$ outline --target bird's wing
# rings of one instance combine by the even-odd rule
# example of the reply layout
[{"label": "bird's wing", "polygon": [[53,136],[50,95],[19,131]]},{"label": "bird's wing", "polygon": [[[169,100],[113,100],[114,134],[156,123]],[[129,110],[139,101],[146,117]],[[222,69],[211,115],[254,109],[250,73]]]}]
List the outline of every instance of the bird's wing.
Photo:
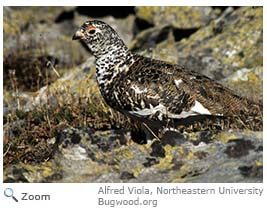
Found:
[{"label": "bird's wing", "polygon": [[207,108],[198,100],[196,95],[192,95],[183,89],[176,88],[177,80],[173,80],[175,81],[169,83],[171,84],[165,87],[164,85],[151,82],[149,84],[141,85],[137,83],[131,85],[128,90],[130,95],[135,102],[133,105],[134,107],[128,112],[131,114],[140,117],[156,117],[160,120],[162,120],[164,116],[166,118],[178,119],[185,118],[190,116],[199,115],[212,115],[212,112]]},{"label": "bird's wing", "polygon": [[235,112],[234,109],[239,110],[241,100],[240,97],[233,95],[231,91],[228,89],[201,74],[188,71],[178,66],[154,60],[147,59],[147,61],[141,63],[137,63],[128,76],[128,87],[127,91],[132,103],[129,113],[139,117],[155,117],[160,120],[164,117],[168,118],[179,119],[197,115],[203,115],[226,116]]}]

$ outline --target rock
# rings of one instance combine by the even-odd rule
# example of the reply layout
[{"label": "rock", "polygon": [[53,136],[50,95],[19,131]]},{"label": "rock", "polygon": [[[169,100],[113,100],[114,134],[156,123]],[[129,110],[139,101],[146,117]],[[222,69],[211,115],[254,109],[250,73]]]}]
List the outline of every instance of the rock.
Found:
[{"label": "rock", "polygon": [[195,162],[194,166],[196,170],[206,168],[207,171],[196,177],[189,178],[186,182],[242,182],[262,182],[263,167],[262,150],[262,133],[252,132],[248,133],[242,132],[237,132],[229,134],[221,133],[225,135],[222,137],[230,137],[226,144],[219,140],[221,136],[218,136],[218,140],[216,140],[214,144],[210,144],[208,150],[216,150],[215,152],[211,152],[205,156],[206,161],[213,162],[208,165],[203,165],[205,164]]},{"label": "rock", "polygon": [[262,66],[263,55],[262,50],[262,7],[255,8],[251,7],[241,7],[241,8],[234,10],[229,9],[219,18],[213,21],[207,26],[200,29],[187,39],[184,39],[178,42],[177,46],[179,57],[178,61],[187,67],[200,72],[216,80],[220,80],[232,74],[237,70],[244,68],[252,68]]},{"label": "rock", "polygon": [[[175,34],[179,34],[179,31],[174,30],[170,27],[166,27],[158,25],[140,32],[131,43],[130,48],[140,54],[158,59],[180,64],[191,70],[194,70],[212,78],[233,89],[241,96],[245,96],[255,101],[261,101],[262,99],[262,16],[262,7],[255,8],[249,7],[242,7],[235,10],[229,6],[219,18],[213,20],[205,27],[200,28],[188,38],[177,42],[176,45],[177,50],[174,50]],[[150,7],[145,8],[141,7],[140,11],[151,9]],[[255,93],[259,94],[255,97]],[[246,86],[251,84],[251,87]]]},{"label": "rock", "polygon": [[220,11],[212,9],[211,7],[180,7],[168,6],[164,7],[154,6],[153,7],[149,6],[146,7],[142,6],[140,7],[136,7],[136,13],[137,17],[157,26],[172,26],[175,28],[187,29],[194,28],[199,28],[206,25],[209,21],[217,17]]},{"label": "rock", "polygon": [[[79,45],[70,39],[73,32],[73,27],[72,20],[68,21],[68,25],[65,26],[65,23],[56,23],[56,17],[65,10],[69,10],[72,8],[60,7],[4,7],[4,56],[13,51],[25,48],[31,49],[28,51],[34,51],[31,55],[38,55],[45,54],[53,56],[60,59],[62,58],[61,63],[65,63],[72,64],[76,61],[82,61],[77,57],[82,57],[82,53],[76,57],[75,51],[79,53],[78,49]],[[35,16],[37,12],[39,16]]]},{"label": "rock", "polygon": [[[55,18],[67,8],[61,7],[18,7],[4,7],[4,76],[5,82],[4,86],[7,86],[9,90],[12,83],[9,71],[15,72],[14,76],[16,84],[15,86],[21,91],[35,91],[39,89],[43,86],[56,80],[58,77],[53,70],[58,70],[59,74],[67,69],[84,61],[87,57],[87,51],[79,46],[81,44],[71,41],[74,25],[71,19],[64,22],[57,23]],[[35,16],[37,12],[39,16]]]},{"label": "rock", "polygon": [[255,101],[256,102],[262,102],[263,92],[263,69],[262,65],[257,67],[249,68],[242,68],[238,70],[226,78],[221,81],[224,84],[229,87],[234,89],[237,93],[247,97],[251,100]]},{"label": "rock", "polygon": [[[263,160],[262,156],[263,148],[262,139],[263,135],[259,132],[243,131],[225,131],[217,133],[205,132],[193,133],[186,137],[175,132],[164,135],[162,141],[157,145],[162,149],[153,149],[154,144],[143,145],[132,142],[128,134],[119,130],[99,131],[95,131],[91,129],[76,129],[70,128],[63,131],[57,138],[53,157],[49,161],[38,165],[32,166],[21,164],[7,168],[4,173],[4,182],[117,182],[229,182],[263,182]],[[164,155],[156,154],[163,151]]]},{"label": "rock", "polygon": [[163,41],[168,38],[170,32],[170,28],[168,27],[156,27],[149,28],[140,32],[140,33],[136,35],[134,39],[130,44],[128,47],[132,50],[131,51],[140,53],[145,52],[142,54],[149,54],[155,48],[157,44]]},{"label": "rock", "polygon": [[129,46],[129,48],[133,51],[139,52],[138,53],[138,54],[153,58],[160,60],[164,60],[171,63],[177,63],[177,59],[178,55],[173,34],[173,33],[169,27],[157,28],[159,27],[154,27],[143,31],[137,35],[135,39],[133,40]]},{"label": "rock", "polygon": [[[108,16],[97,18],[97,20],[100,20],[110,24],[110,26],[116,30],[116,31],[123,40],[127,46],[132,40],[133,36],[133,32],[135,17],[132,15],[130,15],[123,19],[116,19],[112,16]],[[77,28],[81,26],[81,24],[88,20],[96,19],[96,18],[88,16],[80,15],[76,13],[75,14],[75,21],[74,19],[75,27]]]}]

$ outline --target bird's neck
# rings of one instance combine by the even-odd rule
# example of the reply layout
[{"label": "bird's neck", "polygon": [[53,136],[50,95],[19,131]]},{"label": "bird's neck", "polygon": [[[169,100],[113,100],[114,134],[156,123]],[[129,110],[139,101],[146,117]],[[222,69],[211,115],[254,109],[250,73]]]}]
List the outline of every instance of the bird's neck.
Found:
[{"label": "bird's neck", "polygon": [[110,46],[104,51],[99,55],[96,58],[96,75],[98,83],[100,87],[107,84],[111,82],[114,77],[121,72],[124,72],[126,67],[122,65],[124,65],[127,61],[127,64],[132,63],[133,63],[133,56],[132,54],[125,45],[113,45],[111,46]]}]

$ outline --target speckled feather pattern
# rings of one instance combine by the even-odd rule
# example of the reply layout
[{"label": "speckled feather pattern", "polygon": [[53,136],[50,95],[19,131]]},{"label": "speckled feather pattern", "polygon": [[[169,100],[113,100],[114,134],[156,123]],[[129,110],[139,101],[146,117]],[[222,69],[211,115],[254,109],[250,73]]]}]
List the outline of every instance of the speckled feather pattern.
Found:
[{"label": "speckled feather pattern", "polygon": [[[181,66],[137,55],[130,52],[114,30],[108,25],[102,22],[96,21],[91,21],[83,23],[80,30],[84,33],[82,39],[88,46],[92,53],[96,58],[96,74],[101,93],[108,105],[132,118],[144,123],[152,129],[159,129],[168,128],[180,130],[200,130],[213,129],[236,128],[243,128],[255,130],[262,130],[262,106],[236,94],[231,90],[203,75],[186,69]],[[90,35],[85,29],[94,29],[94,35]]]}]

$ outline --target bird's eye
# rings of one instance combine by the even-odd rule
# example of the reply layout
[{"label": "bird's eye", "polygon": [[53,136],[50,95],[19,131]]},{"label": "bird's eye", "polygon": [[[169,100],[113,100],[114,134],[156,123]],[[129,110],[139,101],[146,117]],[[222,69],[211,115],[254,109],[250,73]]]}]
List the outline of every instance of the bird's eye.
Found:
[{"label": "bird's eye", "polygon": [[89,31],[89,35],[90,33],[91,35],[95,33],[96,31],[97,30],[93,29]]}]

